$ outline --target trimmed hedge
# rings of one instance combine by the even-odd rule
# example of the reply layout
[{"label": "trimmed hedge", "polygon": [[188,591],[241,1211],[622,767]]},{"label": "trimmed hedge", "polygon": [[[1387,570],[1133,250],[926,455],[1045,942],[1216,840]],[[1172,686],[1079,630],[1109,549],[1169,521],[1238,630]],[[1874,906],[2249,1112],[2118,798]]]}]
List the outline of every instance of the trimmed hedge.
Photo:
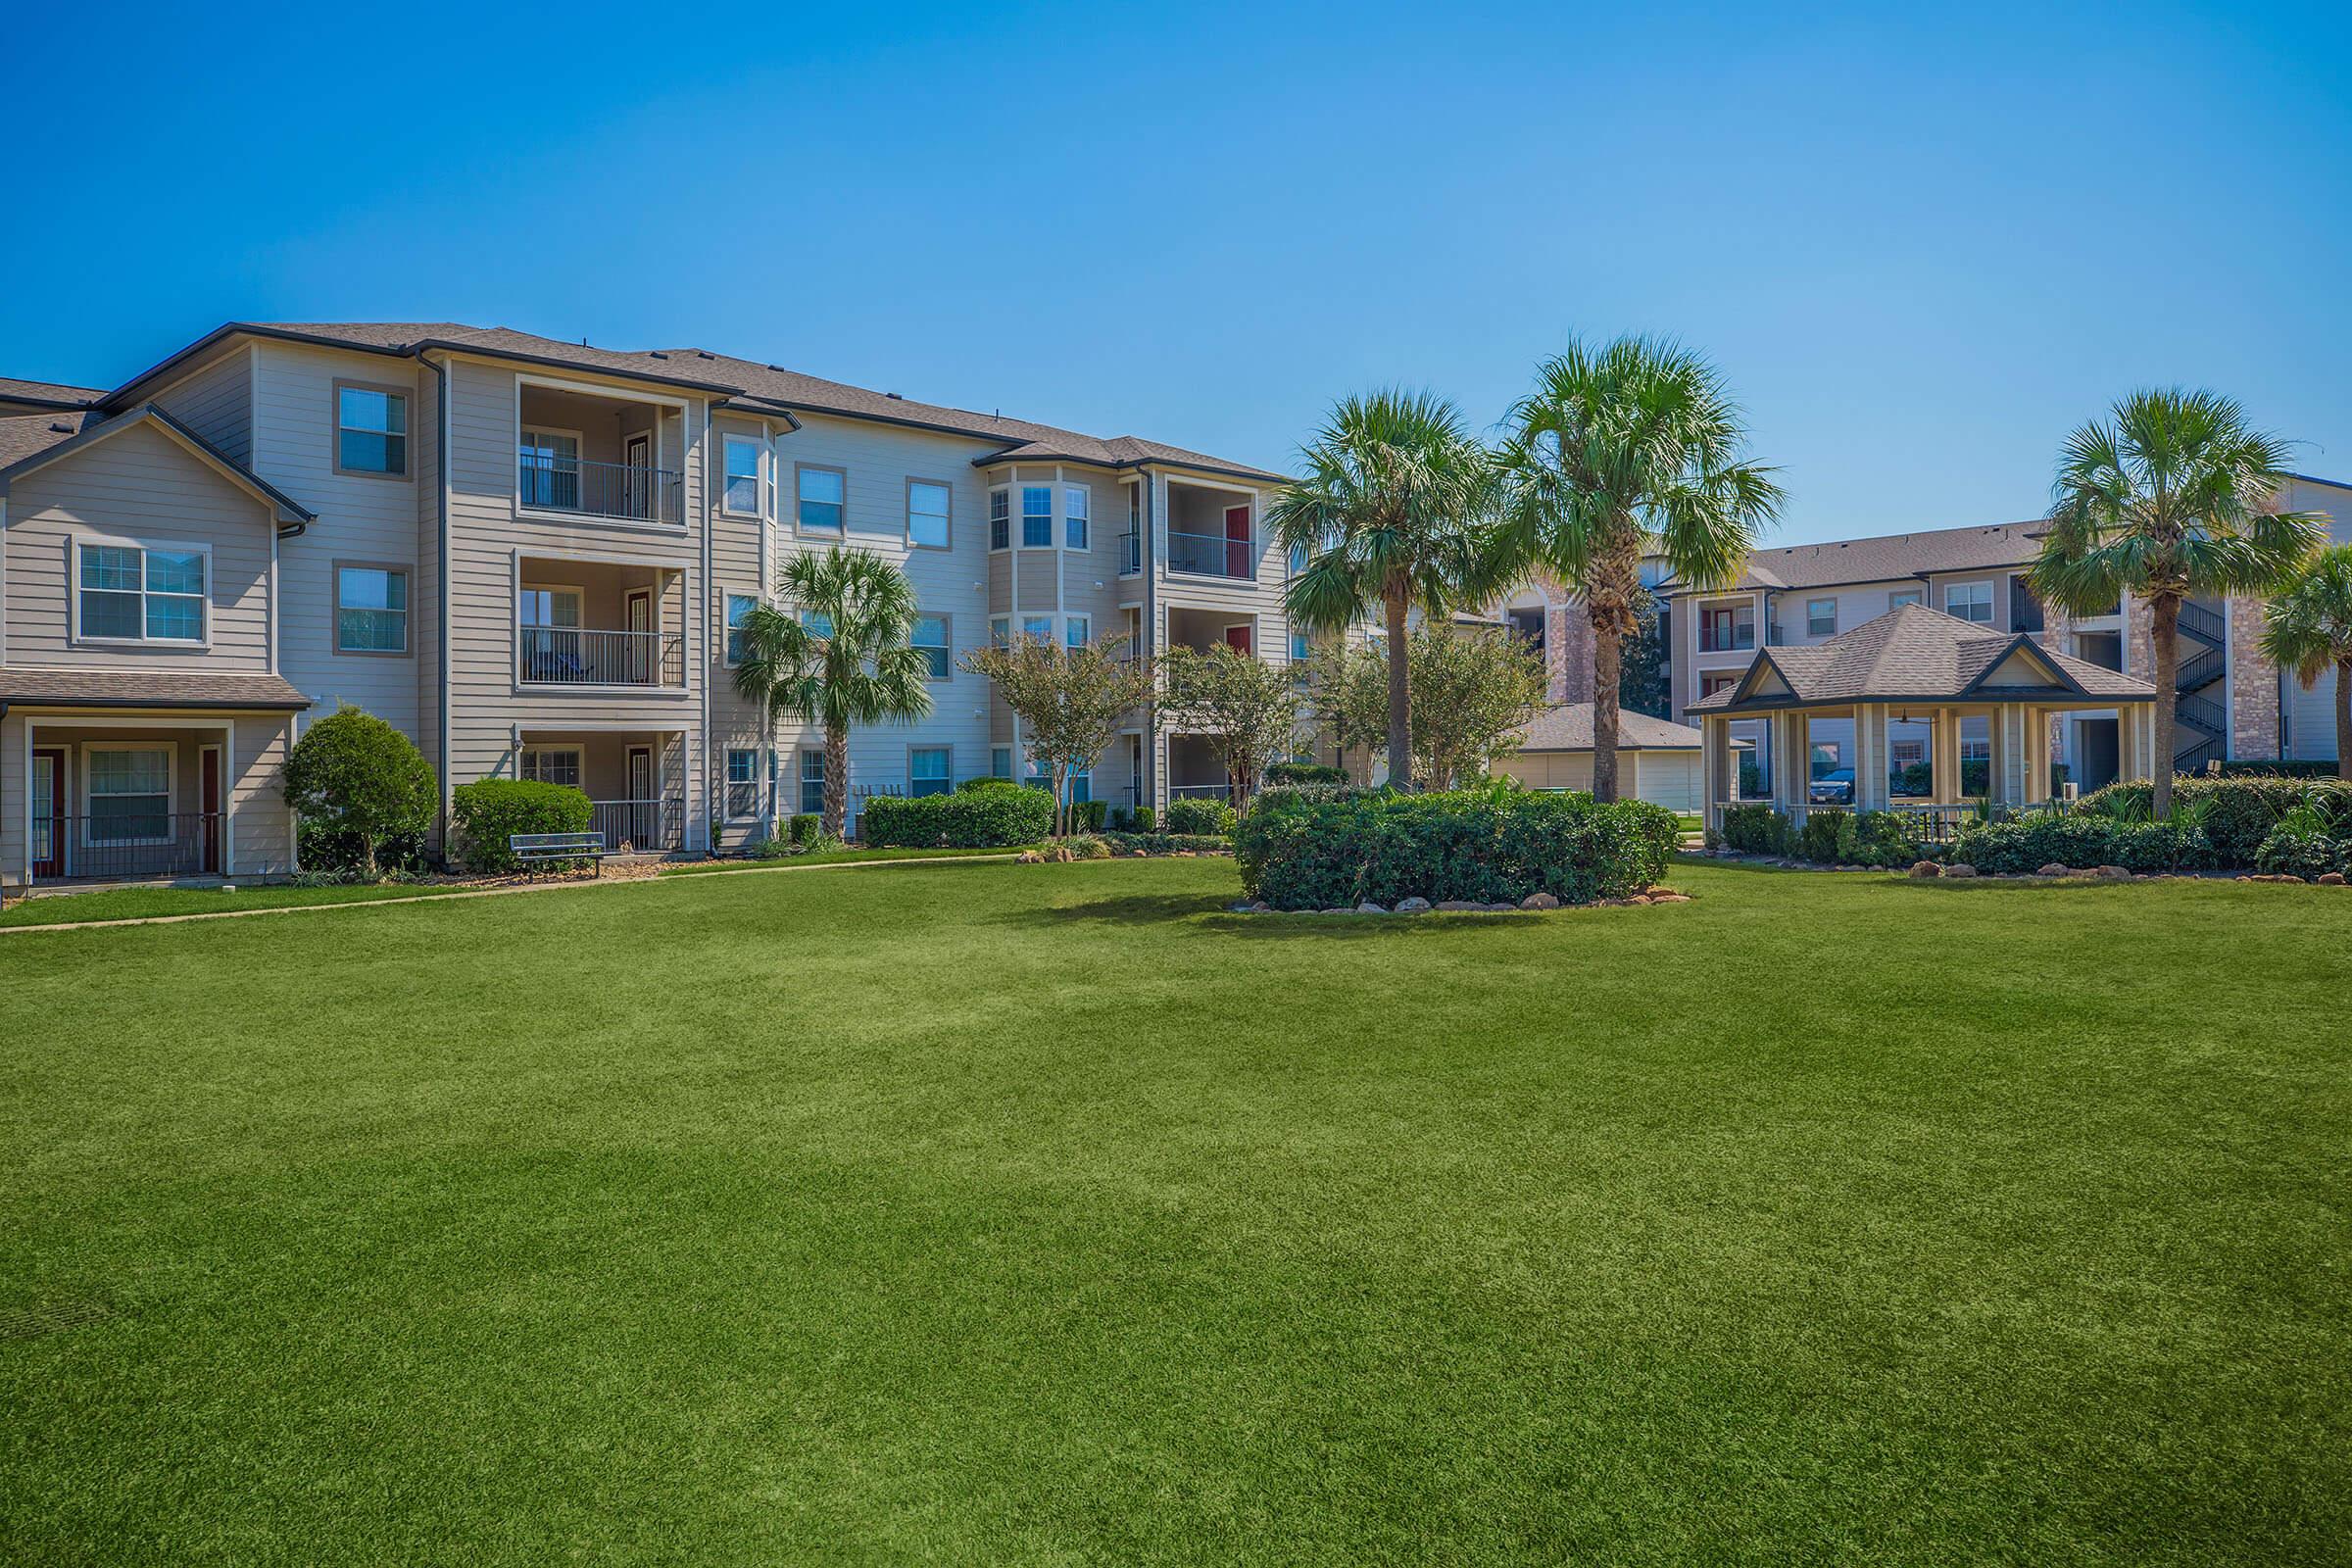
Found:
[{"label": "trimmed hedge", "polygon": [[1152,855],[1165,855],[1180,851],[1190,851],[1198,854],[1222,853],[1232,850],[1231,842],[1221,837],[1176,835],[1167,833],[1136,833],[1108,830],[1098,837],[1119,853],[1128,854],[1139,851]]},{"label": "trimmed hedge", "polygon": [[869,847],[951,848],[1004,848],[1030,845],[1044,840],[1054,828],[1054,802],[1048,791],[1016,787],[961,791],[911,798],[874,797],[864,802],[859,820],[860,842]]},{"label": "trimmed hedge", "polygon": [[482,780],[457,787],[452,794],[452,812],[458,829],[460,860],[470,870],[487,873],[511,872],[520,868],[508,845],[510,835],[537,833],[577,833],[589,831],[594,818],[591,799],[577,788],[534,781],[503,778]]},{"label": "trimmed hedge", "polygon": [[1013,779],[990,775],[982,775],[966,779],[956,786],[957,793],[967,793],[1014,789],[1025,787]]},{"label": "trimmed hedge", "polygon": [[2303,830],[2291,824],[2283,824],[2269,835],[2258,848],[2253,864],[2264,873],[2295,875],[2310,881],[2330,872],[2352,874],[2352,837],[2332,837],[2324,833]]},{"label": "trimmed hedge", "polygon": [[[2299,778],[2277,775],[2241,775],[2219,777],[2181,777],[2175,780],[2173,797],[2178,813],[2193,819],[2206,835],[2216,863],[2226,867],[2252,866],[2262,843],[2290,811],[2307,805],[2319,813],[2323,830],[2329,836],[2352,836],[2352,784],[2331,778]],[[2151,812],[2152,787],[2146,780],[2117,782],[2086,795],[2078,804],[2077,812],[2143,822]]]},{"label": "trimmed hedge", "polygon": [[2183,822],[2138,823],[2079,811],[2063,815],[2049,814],[1965,827],[1948,850],[1951,862],[1969,864],[1987,874],[2032,874],[2050,862],[2077,868],[2116,865],[2139,875],[2206,868],[2216,864],[2216,851],[2203,828]]},{"label": "trimmed hedge", "polygon": [[793,813],[788,819],[787,832],[790,844],[805,846],[813,844],[821,837],[823,820],[821,813]]},{"label": "trimmed hedge", "polygon": [[1233,833],[1237,815],[1231,806],[1221,801],[1189,797],[1171,800],[1164,814],[1164,828],[1171,833],[1194,835],[1220,835]]},{"label": "trimmed hedge", "polygon": [[1903,866],[1934,854],[1918,841],[1910,822],[1897,812],[1813,808],[1800,829],[1792,828],[1787,818],[1767,804],[1746,804],[1726,808],[1720,835],[1725,846],[1741,853],[1802,858],[1825,864]]},{"label": "trimmed hedge", "polygon": [[2222,777],[2263,777],[2338,779],[2338,768],[2336,762],[2305,760],[2226,760],[2219,764]]},{"label": "trimmed hedge", "polygon": [[1586,795],[1490,788],[1422,794],[1371,793],[1317,799],[1283,792],[1263,799],[1238,828],[1235,847],[1246,891],[1275,907],[1293,909],[1351,906],[1365,900],[1386,905],[1416,895],[1431,901],[1518,902],[1540,891],[1574,905],[1640,892],[1660,878],[1681,832],[1674,812],[1638,800],[1601,806]]},{"label": "trimmed hedge", "polygon": [[1346,785],[1350,781],[1346,769],[1334,765],[1286,761],[1269,764],[1263,773],[1267,785]]}]

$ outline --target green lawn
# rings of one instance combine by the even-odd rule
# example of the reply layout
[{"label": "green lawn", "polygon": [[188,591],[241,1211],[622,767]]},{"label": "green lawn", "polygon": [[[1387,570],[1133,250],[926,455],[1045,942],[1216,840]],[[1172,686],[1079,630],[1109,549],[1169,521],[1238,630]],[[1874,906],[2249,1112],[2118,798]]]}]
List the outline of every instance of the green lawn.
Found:
[{"label": "green lawn", "polygon": [[2344,1001],[2352,981],[2352,893],[2226,883],[1969,885],[1679,865],[1689,906],[1413,921],[1232,916],[1233,865],[1207,859],[706,879],[268,920],[15,936],[0,944],[8,1133],[0,1156],[0,1561],[50,1564],[1442,1562],[2231,1564],[2342,1562],[2352,1532],[2352,1203]]},{"label": "green lawn", "polygon": [[248,909],[402,900],[456,891],[448,885],[389,884],[381,885],[276,886],[241,885],[234,893],[204,887],[126,887],[75,894],[62,894],[21,900],[0,910],[0,927],[104,920],[118,920]]}]

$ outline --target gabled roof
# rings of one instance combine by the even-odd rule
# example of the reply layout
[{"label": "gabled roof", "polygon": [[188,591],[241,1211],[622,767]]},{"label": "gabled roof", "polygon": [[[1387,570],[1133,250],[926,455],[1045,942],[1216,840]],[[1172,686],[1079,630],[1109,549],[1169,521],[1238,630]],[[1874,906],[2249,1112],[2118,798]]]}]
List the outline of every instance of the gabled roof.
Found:
[{"label": "gabled roof", "polygon": [[[1524,730],[1519,749],[1525,752],[1587,751],[1593,746],[1593,705],[1590,703],[1552,705],[1539,711]],[[1618,743],[1621,750],[1699,749],[1702,739],[1699,730],[1630,710],[1620,710]]]},{"label": "gabled roof", "polygon": [[[2029,565],[2037,556],[2046,520],[2033,519],[2010,523],[1917,531],[1858,539],[1752,550],[1741,577],[1721,592],[1808,589],[1913,578],[1950,572]],[[1688,586],[1670,581],[1658,590],[1667,597],[1693,592]]]},{"label": "gabled roof", "polygon": [[18,476],[133,427],[151,423],[239,486],[273,508],[280,522],[296,532],[316,518],[314,513],[232,458],[159,406],[149,402],[108,416],[91,410],[65,416],[35,415],[0,419],[0,488]]},{"label": "gabled roof", "polygon": [[1995,632],[1920,605],[1906,605],[1819,645],[1766,648],[1738,683],[1689,705],[1688,711],[1745,711],[1857,701],[1960,701],[2029,695],[2078,697],[2098,705],[2153,701],[2155,688],[2144,680],[2065,655],[2029,634]]},{"label": "gabled roof", "polygon": [[94,404],[106,395],[104,389],[87,388],[50,382],[0,377],[0,406],[15,406],[34,411],[53,409],[78,409]]},{"label": "gabled roof", "polygon": [[[992,414],[927,404],[696,348],[634,351],[598,348],[500,327],[485,328],[453,322],[229,322],[107,394],[110,403],[228,337],[240,334],[340,347],[406,358],[439,347],[550,366],[570,367],[720,395],[722,408],[787,418],[806,412],[873,420],[977,438],[1008,450],[1034,449],[1041,459],[1128,468],[1150,463],[1186,466],[1257,482],[1283,482],[1278,473],[1131,436],[1104,438]],[[982,461],[1004,462],[1002,453]]]}]

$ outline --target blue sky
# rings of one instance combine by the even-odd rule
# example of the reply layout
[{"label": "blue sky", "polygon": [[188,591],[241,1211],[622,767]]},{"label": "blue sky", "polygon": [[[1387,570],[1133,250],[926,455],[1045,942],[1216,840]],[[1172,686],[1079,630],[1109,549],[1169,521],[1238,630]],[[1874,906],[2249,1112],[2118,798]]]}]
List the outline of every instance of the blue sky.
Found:
[{"label": "blue sky", "polygon": [[1804,10],[1208,6],[1137,9],[906,5],[882,9],[568,7],[540,16],[403,7],[363,30],[311,7],[233,20],[224,8],[42,8],[12,20],[0,78],[15,153],[0,253],[0,373],[110,385],[226,318],[462,319],[622,347],[705,345],[860,384],[1112,434],[1139,433],[1282,468],[1336,395],[1391,381],[1435,387],[1489,424],[1570,333],[1665,332],[1703,349],[1725,369],[1792,496],[1782,542],[2034,515],[2063,433],[2135,384],[2183,381],[2224,389],[2302,448],[2304,470],[2352,477],[2352,8]]}]

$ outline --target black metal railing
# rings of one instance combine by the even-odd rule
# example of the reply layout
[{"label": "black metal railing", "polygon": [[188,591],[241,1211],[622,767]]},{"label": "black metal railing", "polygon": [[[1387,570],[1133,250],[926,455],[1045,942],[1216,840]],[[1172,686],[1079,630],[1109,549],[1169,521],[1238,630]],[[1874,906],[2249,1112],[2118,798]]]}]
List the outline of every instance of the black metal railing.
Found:
[{"label": "black metal railing", "polygon": [[601,834],[607,850],[672,851],[682,847],[685,809],[682,795],[653,799],[593,801],[591,829]]},{"label": "black metal railing", "polygon": [[35,881],[141,879],[220,874],[227,861],[229,824],[225,813],[132,810],[78,816],[34,815],[31,826],[31,875]]},{"label": "black metal railing", "polygon": [[2176,670],[2176,691],[2183,695],[2194,692],[2221,680],[2226,673],[2227,665],[2226,657],[2219,649],[2205,649],[2178,664]]},{"label": "black metal railing", "polygon": [[1755,646],[1755,631],[1752,622],[1735,624],[1729,631],[1719,632],[1707,622],[1701,621],[1699,639],[1699,653],[1752,651]]},{"label": "black metal railing", "polygon": [[2178,625],[2180,630],[2216,649],[2224,647],[2227,640],[2226,620],[2222,615],[2192,603],[2184,602],[2180,606]]},{"label": "black metal railing", "polygon": [[675,524],[683,520],[683,472],[637,465],[604,463],[527,453],[518,457],[518,503],[523,509],[577,514],[609,518]]},{"label": "black metal railing", "polygon": [[2229,713],[2223,705],[2210,699],[2193,696],[2183,696],[2178,701],[2177,710],[2179,717],[2188,725],[2213,737],[2220,737],[2226,733]]},{"label": "black metal railing", "polygon": [[683,687],[685,666],[682,631],[636,632],[524,625],[518,628],[518,679],[535,684],[665,687]]},{"label": "black metal railing", "polygon": [[1175,532],[1168,534],[1170,570],[1189,574],[1242,580],[1254,580],[1256,573],[1256,547],[1254,539]]},{"label": "black metal railing", "polygon": [[1139,532],[1130,531],[1120,535],[1119,574],[1124,575],[1138,574],[1142,568],[1142,542]]}]

